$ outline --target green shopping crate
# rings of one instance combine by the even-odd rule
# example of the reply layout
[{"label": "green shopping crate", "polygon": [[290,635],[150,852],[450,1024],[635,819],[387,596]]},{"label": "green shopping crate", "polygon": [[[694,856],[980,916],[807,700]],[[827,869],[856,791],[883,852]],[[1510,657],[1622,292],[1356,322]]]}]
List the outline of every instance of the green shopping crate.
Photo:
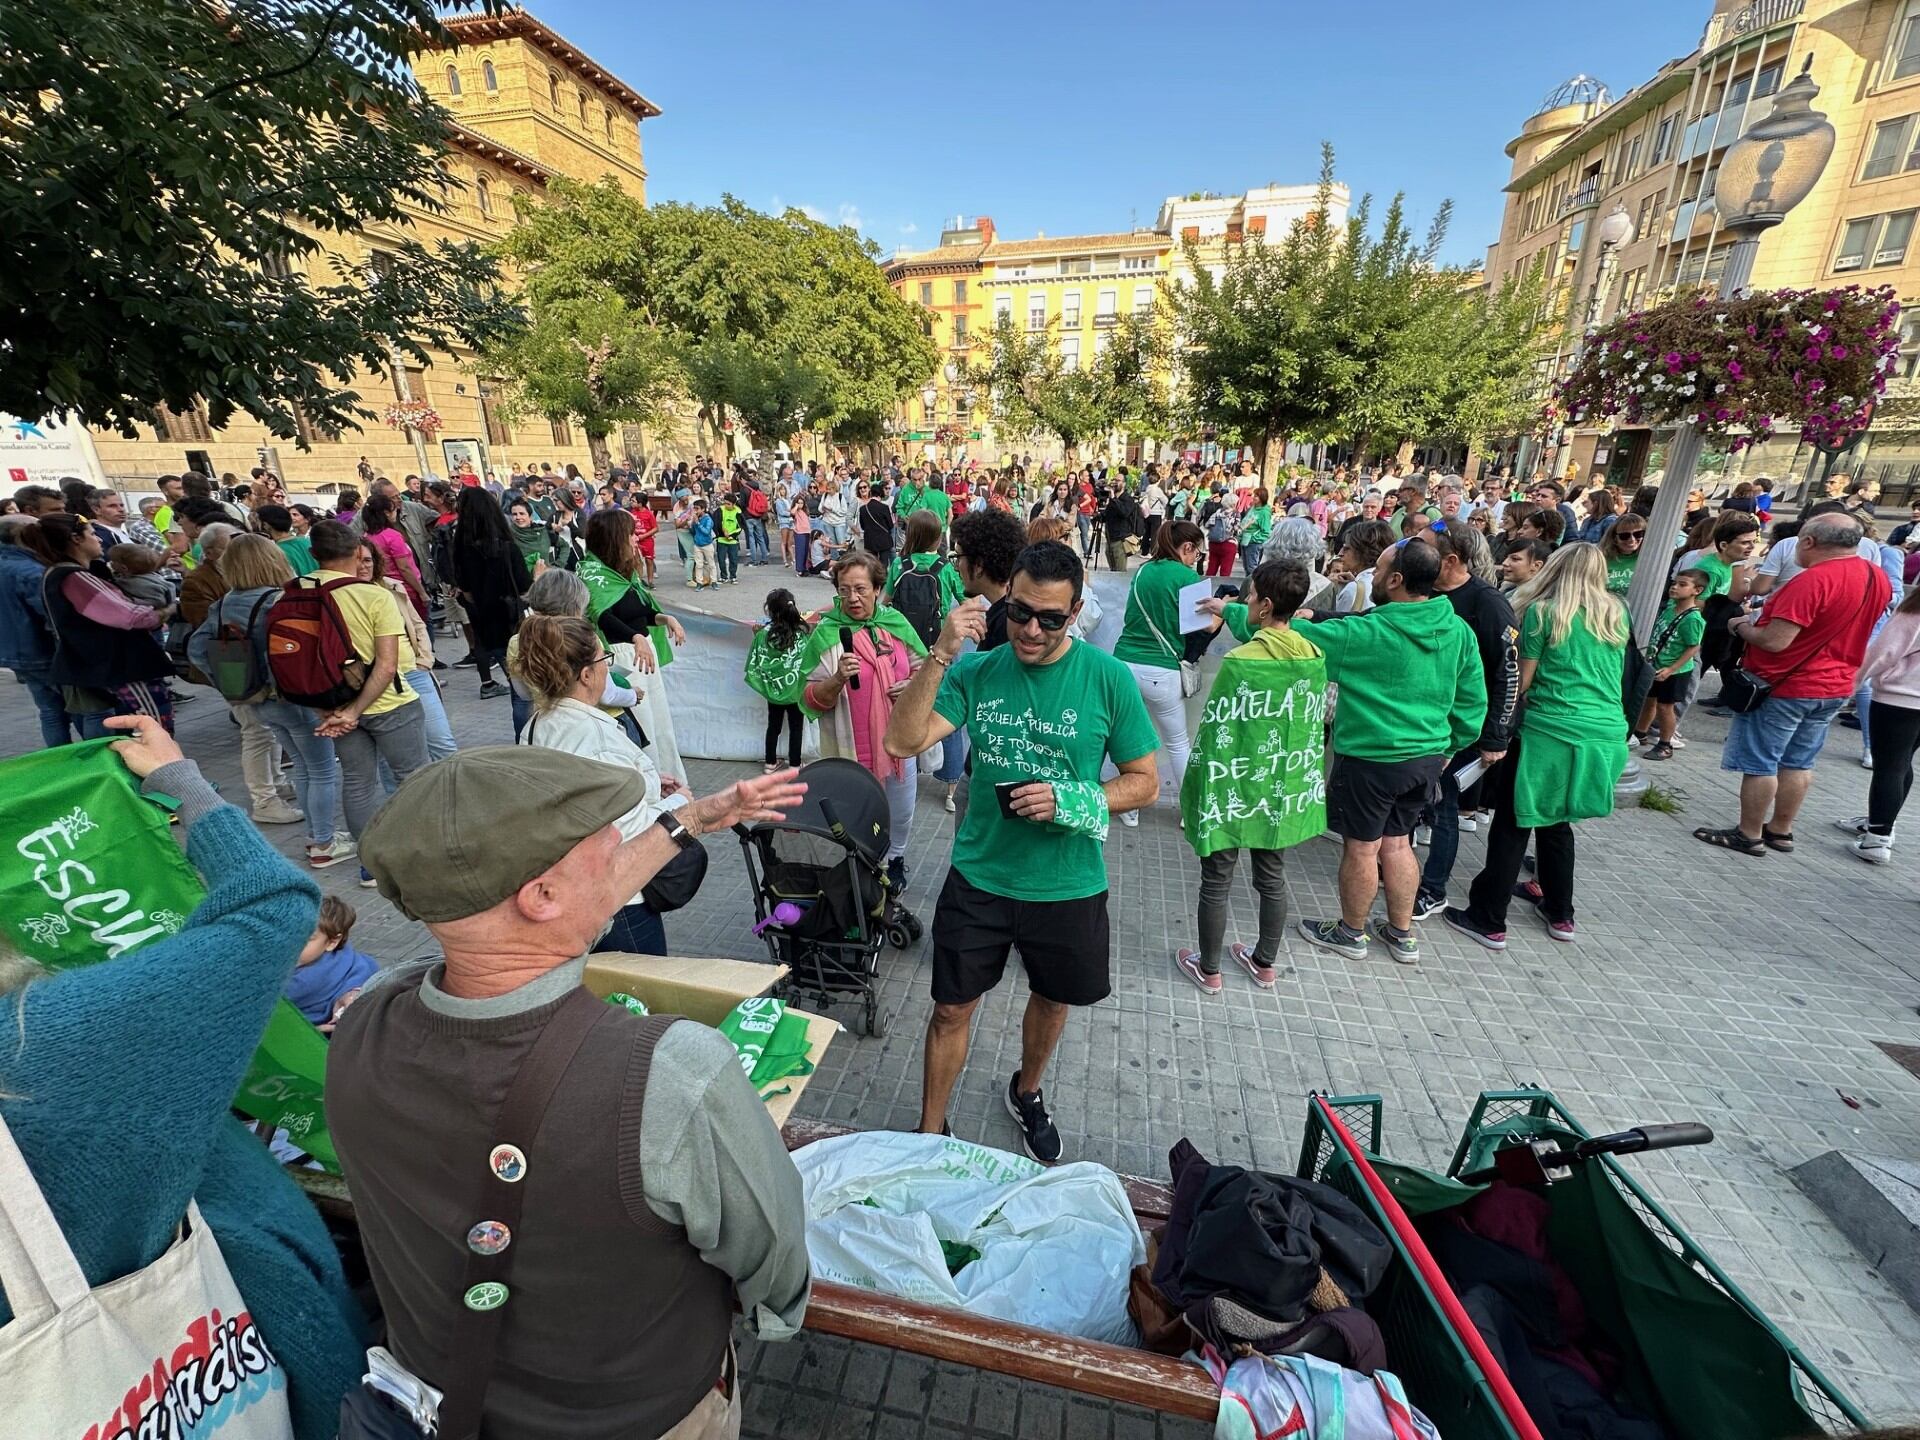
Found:
[{"label": "green shopping crate", "polygon": [[[1584,1301],[1590,1320],[1624,1360],[1621,1389],[1631,1402],[1689,1440],[1772,1440],[1865,1427],[1866,1419],[1613,1159],[1600,1154],[1551,1187],[1550,1244]],[[1298,1174],[1327,1183],[1361,1204],[1389,1236],[1397,1258],[1367,1307],[1381,1327],[1394,1371],[1446,1440],[1538,1440],[1538,1432],[1435,1267],[1423,1274],[1424,1245],[1409,1220],[1463,1203],[1481,1189],[1457,1178],[1487,1168],[1501,1144],[1538,1137],[1569,1146],[1591,1138],[1547,1090],[1528,1088],[1480,1094],[1445,1176],[1381,1157],[1381,1096],[1310,1097]],[[1330,1120],[1329,1113],[1353,1136],[1351,1147]],[[1371,1172],[1392,1206],[1367,1183]]]}]

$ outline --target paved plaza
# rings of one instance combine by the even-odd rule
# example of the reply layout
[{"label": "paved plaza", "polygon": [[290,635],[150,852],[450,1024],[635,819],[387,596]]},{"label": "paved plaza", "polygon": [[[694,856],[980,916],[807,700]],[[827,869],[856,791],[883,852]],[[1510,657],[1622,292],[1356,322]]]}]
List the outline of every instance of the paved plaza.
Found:
[{"label": "paved plaza", "polygon": [[[1517,904],[1510,950],[1491,956],[1432,920],[1420,926],[1420,966],[1396,966],[1379,950],[1357,965],[1289,941],[1271,994],[1230,972],[1223,996],[1203,997],[1169,962],[1174,947],[1191,941],[1198,866],[1167,807],[1109,840],[1115,995],[1073,1018],[1045,1087],[1069,1154],[1147,1176],[1165,1174],[1167,1150],[1184,1135],[1216,1159],[1289,1172],[1296,1161],[1308,1091],[1377,1092],[1386,1098],[1384,1150],[1395,1158],[1443,1168],[1477,1091],[1540,1082],[1593,1131],[1650,1121],[1701,1120],[1717,1132],[1714,1146],[1625,1162],[1773,1319],[1877,1422],[1920,1417],[1920,1320],[1793,1185],[1788,1169],[1832,1148],[1920,1158],[1920,1084],[1875,1044],[1920,1045],[1915,849],[1876,869],[1848,855],[1831,821],[1865,809],[1857,732],[1836,729],[1799,828],[1799,852],[1753,859],[1697,845],[1689,829],[1734,818],[1736,784],[1717,767],[1724,722],[1696,714],[1684,727],[1692,744],[1654,777],[1680,800],[1678,815],[1639,808],[1579,826],[1579,943],[1561,946]],[[748,1354],[747,1433],[787,1440],[918,1435],[1132,1440],[1208,1434],[1207,1428],[863,1345],[810,1336]],[[885,1039],[842,1034],[803,1099],[802,1114],[872,1129],[916,1123],[923,1026],[929,1011],[929,938],[913,953],[882,952]],[[968,1068],[951,1112],[957,1134],[1004,1148],[1019,1143],[1000,1098],[1017,1060],[1024,985],[1011,982],[982,1002]],[[736,844],[718,836],[702,895],[667,921],[671,948],[682,955],[764,959]],[[353,943],[388,963],[430,953],[425,929],[405,921],[343,865],[316,877],[363,912]],[[242,796],[232,722],[210,691],[180,712],[179,739],[229,796]],[[927,779],[912,834],[908,903],[930,919],[953,825]],[[442,671],[456,731],[465,746],[510,741],[507,701],[480,701],[473,670]],[[1313,840],[1288,854],[1293,916],[1334,914],[1337,847]],[[0,754],[19,753],[38,735],[24,690],[0,681]],[[739,587],[713,593],[713,609],[748,615],[778,571],[746,569]],[[689,779],[701,793],[748,772],[739,765],[694,760]],[[1480,837],[1465,835],[1454,885],[1458,898],[1480,862]],[[1253,938],[1253,898],[1244,878],[1234,897],[1235,934]],[[825,583],[788,578],[806,607],[826,601]],[[1110,617],[1125,597],[1115,576],[1096,581]],[[668,562],[661,594],[672,607],[688,596]],[[283,852],[299,854],[298,826],[268,831]]]}]

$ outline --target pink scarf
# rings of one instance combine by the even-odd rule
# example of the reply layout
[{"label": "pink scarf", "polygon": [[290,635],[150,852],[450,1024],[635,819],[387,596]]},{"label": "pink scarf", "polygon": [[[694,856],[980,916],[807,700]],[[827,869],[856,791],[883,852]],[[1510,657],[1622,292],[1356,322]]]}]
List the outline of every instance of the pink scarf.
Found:
[{"label": "pink scarf", "polygon": [[844,692],[851,716],[855,706],[864,707],[865,737],[870,754],[859,758],[883,782],[901,773],[903,763],[886,751],[883,740],[894,705],[888,687],[910,674],[910,658],[904,646],[889,639],[889,652],[881,654],[876,645],[877,630],[862,628],[853,633],[853,651],[862,660],[865,671],[864,682],[857,693],[850,688]]}]

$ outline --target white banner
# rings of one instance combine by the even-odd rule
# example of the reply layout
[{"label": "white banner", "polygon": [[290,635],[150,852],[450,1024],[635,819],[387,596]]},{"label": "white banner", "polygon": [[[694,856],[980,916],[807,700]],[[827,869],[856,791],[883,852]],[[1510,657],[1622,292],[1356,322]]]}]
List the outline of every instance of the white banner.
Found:
[{"label": "white banner", "polygon": [[33,421],[0,413],[0,470],[11,488],[27,484],[55,485],[63,478],[76,477],[103,488],[104,477],[89,433],[84,427],[59,415]]},{"label": "white banner", "polygon": [[[744,682],[745,663],[754,630],[749,623],[677,605],[671,609],[687,630],[688,640],[664,672],[675,740],[683,757],[765,762],[764,741],[768,702]],[[803,741],[803,760],[818,757],[818,722],[808,716]],[[783,724],[776,754],[784,761],[786,740]]]}]

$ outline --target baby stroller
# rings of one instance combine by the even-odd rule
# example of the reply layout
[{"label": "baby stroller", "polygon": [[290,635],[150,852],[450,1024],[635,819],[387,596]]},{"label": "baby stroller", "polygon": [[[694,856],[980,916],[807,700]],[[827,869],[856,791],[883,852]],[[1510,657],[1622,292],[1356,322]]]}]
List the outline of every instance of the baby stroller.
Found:
[{"label": "baby stroller", "polygon": [[798,774],[807,787],[806,799],[781,822],[738,827],[754,898],[757,932],[764,940],[774,961],[790,967],[785,989],[828,1005],[850,995],[863,1004],[866,1033],[877,1036],[884,1032],[875,983],[882,940],[900,950],[917,943],[924,931],[918,919],[891,895],[884,864],[891,837],[885,791],[875,775],[848,758],[823,758],[804,766]]}]

